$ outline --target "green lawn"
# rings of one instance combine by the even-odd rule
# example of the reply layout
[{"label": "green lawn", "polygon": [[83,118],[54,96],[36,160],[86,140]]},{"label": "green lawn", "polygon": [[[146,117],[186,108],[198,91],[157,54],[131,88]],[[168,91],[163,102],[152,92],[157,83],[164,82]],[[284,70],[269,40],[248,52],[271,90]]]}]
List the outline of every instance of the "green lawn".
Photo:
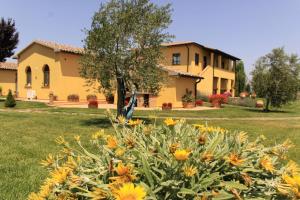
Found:
[{"label": "green lawn", "polygon": [[[1,134],[0,139],[0,199],[8,200],[25,199],[28,194],[32,191],[36,191],[47,173],[39,164],[40,160],[44,158],[49,153],[56,153],[60,150],[54,141],[59,136],[65,136],[68,140],[73,141],[73,135],[81,135],[84,143],[88,145],[90,135],[99,129],[104,128],[107,132],[111,131],[109,122],[104,116],[104,110],[47,108],[44,104],[24,102],[18,102],[18,107],[10,110],[16,110],[28,108],[36,110],[45,110],[49,113],[34,113],[4,112],[0,111]],[[233,130],[242,130],[247,131],[252,139],[256,138],[259,135],[263,134],[267,137],[266,144],[272,144],[283,141],[289,137],[294,143],[296,147],[290,151],[289,156],[296,161],[300,159],[300,154],[298,153],[300,149],[300,120],[294,119],[262,121],[258,119],[245,121],[237,119],[229,120],[209,120],[208,123],[212,125],[216,125]],[[223,109],[219,110],[205,111],[187,111],[181,112],[177,111],[167,112],[150,112],[140,111],[136,112],[136,116],[147,116],[155,114],[159,116],[209,117],[226,117],[230,118],[239,117],[291,117],[300,116],[300,102],[285,107],[282,112],[262,113],[255,110],[250,110],[240,107],[231,107],[227,106]],[[206,121],[190,120],[191,123],[206,123]],[[74,113],[86,113],[82,115],[75,115],[65,114],[65,112]],[[100,115],[85,115],[89,113],[95,113]],[[0,102],[0,108],[2,108],[3,102]]]}]

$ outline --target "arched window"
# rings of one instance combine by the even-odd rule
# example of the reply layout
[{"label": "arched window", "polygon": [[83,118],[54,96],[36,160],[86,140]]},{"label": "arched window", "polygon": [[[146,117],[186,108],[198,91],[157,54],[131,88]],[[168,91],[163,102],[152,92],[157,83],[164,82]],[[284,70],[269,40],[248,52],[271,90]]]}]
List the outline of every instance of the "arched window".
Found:
[{"label": "arched window", "polygon": [[44,85],[45,87],[49,87],[50,81],[50,70],[48,65],[45,65],[43,69],[44,79]]},{"label": "arched window", "polygon": [[25,71],[26,73],[26,84],[27,86],[31,86],[32,82],[32,75],[31,68],[28,66]]}]

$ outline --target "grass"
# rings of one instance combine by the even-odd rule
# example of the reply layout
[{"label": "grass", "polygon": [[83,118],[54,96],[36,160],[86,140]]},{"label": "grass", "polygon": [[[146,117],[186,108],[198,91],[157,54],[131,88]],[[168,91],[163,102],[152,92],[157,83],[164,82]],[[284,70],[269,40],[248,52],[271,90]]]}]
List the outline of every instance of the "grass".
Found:
[{"label": "grass", "polygon": [[[34,102],[20,101],[16,101],[17,103],[16,107],[12,109],[28,109],[43,108],[47,108],[48,106],[44,103],[38,102]],[[5,108],[4,103],[5,105],[5,99],[1,98],[0,99],[0,109],[8,109],[10,108]]]},{"label": "grass", "polygon": [[[31,191],[36,191],[43,180],[47,176],[47,172],[39,164],[40,160],[50,153],[58,153],[60,149],[53,140],[59,136],[63,136],[70,141],[74,141],[73,136],[80,135],[84,144],[88,145],[91,134],[100,129],[104,128],[107,132],[111,131],[109,121],[103,116],[104,110],[77,109],[47,108],[45,104],[25,102],[18,102],[18,106],[12,110],[24,109],[29,108],[50,111],[47,113],[38,113],[0,112],[1,129],[0,146],[0,199],[10,200],[25,199]],[[267,138],[266,144],[272,144],[281,142],[288,138],[292,139],[296,147],[289,152],[289,156],[296,161],[300,159],[300,154],[298,153],[300,149],[300,120],[295,119],[283,120],[273,120],[263,121],[258,119],[254,119],[247,121],[236,119],[234,120],[208,120],[209,125],[219,126],[233,130],[242,130],[247,131],[252,140],[263,133]],[[300,116],[300,102],[287,106],[281,112],[263,113],[254,110],[250,110],[240,107],[233,107],[227,106],[223,109],[219,110],[199,111],[183,111],[159,112],[158,116],[213,117],[226,117],[230,118],[237,117],[287,117]],[[94,113],[100,115],[68,115],[61,112],[78,113]],[[136,116],[146,116],[154,114],[153,112],[137,111]],[[194,120],[189,120],[190,123],[206,123],[206,121]],[[0,102],[0,107],[2,107],[3,102]]]}]

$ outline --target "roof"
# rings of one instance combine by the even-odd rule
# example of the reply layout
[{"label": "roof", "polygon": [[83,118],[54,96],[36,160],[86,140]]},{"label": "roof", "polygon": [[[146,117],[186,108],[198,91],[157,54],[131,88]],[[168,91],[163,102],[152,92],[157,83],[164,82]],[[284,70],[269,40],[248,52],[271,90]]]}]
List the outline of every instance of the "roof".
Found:
[{"label": "roof", "polygon": [[40,40],[35,40],[32,42],[22,50],[15,55],[14,54],[13,58],[17,58],[20,54],[32,45],[35,44],[39,44],[46,47],[53,49],[56,52],[64,52],[78,54],[82,54],[84,51],[84,49],[79,47],[71,46],[73,45],[62,44],[50,41]]},{"label": "roof", "polygon": [[174,46],[187,45],[191,44],[207,49],[217,53],[222,54],[231,58],[235,60],[241,60],[241,59],[230,54],[225,52],[218,49],[213,48],[205,46],[201,44],[191,41],[183,41],[181,42],[174,42],[166,43],[162,43],[162,46],[167,47]]},{"label": "roof", "polygon": [[199,79],[204,79],[203,77],[193,74],[186,72],[179,71],[173,70],[169,68],[162,66],[160,66],[161,69],[169,73],[170,76],[179,76],[192,78]]},{"label": "roof", "polygon": [[9,70],[17,70],[17,63],[5,62],[0,62],[0,69]]}]

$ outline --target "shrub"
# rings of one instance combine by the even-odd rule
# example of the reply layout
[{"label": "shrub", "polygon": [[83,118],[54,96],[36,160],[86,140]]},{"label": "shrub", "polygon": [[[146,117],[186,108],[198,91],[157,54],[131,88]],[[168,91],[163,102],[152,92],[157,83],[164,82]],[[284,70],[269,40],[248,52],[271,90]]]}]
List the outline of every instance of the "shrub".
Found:
[{"label": "shrub", "polygon": [[97,96],[93,94],[89,94],[88,96],[87,94],[87,98],[86,96],[87,101],[93,100],[97,100]]},{"label": "shrub", "polygon": [[162,110],[171,110],[172,108],[172,103],[163,103],[162,106]]},{"label": "shrub", "polygon": [[79,199],[84,200],[91,199],[125,199],[131,195],[132,199],[157,199],[161,200],[180,199],[192,200],[197,199],[295,199],[298,194],[299,184],[297,174],[300,170],[295,162],[290,162],[286,165],[283,164],[288,150],[292,145],[289,141],[269,147],[263,146],[264,137],[262,136],[253,141],[249,141],[246,132],[233,132],[217,127],[209,127],[205,125],[188,125],[184,120],[176,121],[172,119],[166,119],[162,125],[154,124],[146,125],[140,120],[126,122],[121,116],[116,124],[115,116],[110,115],[114,132],[110,134],[100,131],[92,135],[91,141],[95,148],[85,148],[82,144],[79,136],[74,136],[79,146],[74,148],[62,137],[57,139],[63,150],[58,156],[50,155],[40,163],[51,171],[49,176],[42,185],[39,193],[32,193],[29,199],[62,199]]},{"label": "shrub", "polygon": [[96,100],[90,100],[88,103],[88,108],[98,108],[98,101]]},{"label": "shrub", "polygon": [[203,106],[203,101],[201,100],[196,100],[195,103],[196,106]]},{"label": "shrub", "polygon": [[227,98],[228,100],[227,96],[226,96],[222,94],[213,94],[215,95],[211,95],[209,98],[209,102],[213,105],[212,106],[216,107],[220,107],[222,104],[227,103]]},{"label": "shrub", "polygon": [[255,99],[253,99],[248,97],[244,98],[234,97],[232,98],[228,98],[228,102],[227,103],[231,105],[234,105],[248,107],[255,107],[256,103]]},{"label": "shrub", "polygon": [[67,101],[74,102],[79,102],[79,95],[75,94],[70,94],[72,95],[69,95],[67,99],[69,100]]},{"label": "shrub", "polygon": [[227,98],[232,97],[232,93],[228,91],[224,92],[223,95],[225,95]]},{"label": "shrub", "polygon": [[11,108],[16,106],[16,102],[12,94],[12,92],[10,89],[6,98],[5,105],[5,107],[10,107]]},{"label": "shrub", "polygon": [[209,96],[202,95],[198,95],[197,98],[197,99],[201,100],[205,102],[209,102]]}]

